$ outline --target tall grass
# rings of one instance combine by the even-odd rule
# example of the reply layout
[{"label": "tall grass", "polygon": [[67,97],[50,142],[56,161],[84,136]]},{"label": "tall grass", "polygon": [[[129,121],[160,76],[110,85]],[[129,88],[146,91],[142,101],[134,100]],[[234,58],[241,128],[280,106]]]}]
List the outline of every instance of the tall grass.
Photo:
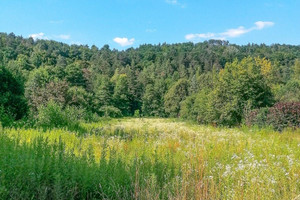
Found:
[{"label": "tall grass", "polygon": [[[225,129],[194,125],[165,119],[124,119],[111,122],[80,124],[88,133],[80,136],[70,131],[59,129],[49,130],[45,132],[34,129],[4,129],[0,142],[5,145],[0,147],[0,194],[4,197],[15,199],[23,197],[27,198],[91,199],[95,198],[106,199],[292,199],[297,197],[300,193],[300,131],[288,130],[280,134],[271,130],[237,129]],[[32,171],[35,178],[30,177]]]}]

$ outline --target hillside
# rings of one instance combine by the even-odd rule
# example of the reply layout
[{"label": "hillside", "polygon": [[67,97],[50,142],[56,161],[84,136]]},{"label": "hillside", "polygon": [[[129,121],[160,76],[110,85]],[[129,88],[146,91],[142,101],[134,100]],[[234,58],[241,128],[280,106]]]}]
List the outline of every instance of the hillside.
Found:
[{"label": "hillside", "polygon": [[[142,45],[136,49],[130,48],[124,51],[112,50],[106,45],[99,49],[95,46],[89,47],[85,45],[70,45],[48,40],[36,40],[23,38],[12,34],[0,33],[0,62],[1,68],[0,79],[3,80],[1,88],[3,95],[0,100],[1,121],[4,126],[9,125],[11,121],[32,117],[37,118],[36,114],[41,106],[46,106],[51,100],[63,108],[70,107],[79,108],[90,116],[108,116],[112,117],[131,116],[181,117],[204,123],[234,126],[246,121],[252,124],[253,119],[248,119],[249,114],[253,110],[275,105],[275,110],[281,103],[300,102],[300,46],[274,44],[270,46],[253,44],[242,46],[231,44],[225,41],[212,40],[200,43],[163,44],[155,45]],[[294,103],[290,109],[300,109]],[[270,121],[267,125],[279,126]],[[11,86],[7,88],[8,81]]]}]

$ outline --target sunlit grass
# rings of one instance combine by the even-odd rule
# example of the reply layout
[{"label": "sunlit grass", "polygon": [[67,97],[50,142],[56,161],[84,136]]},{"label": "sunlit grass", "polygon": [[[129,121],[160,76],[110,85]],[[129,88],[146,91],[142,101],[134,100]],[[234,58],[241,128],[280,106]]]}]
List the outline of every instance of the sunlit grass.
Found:
[{"label": "sunlit grass", "polygon": [[[293,199],[300,194],[300,131],[288,130],[282,133],[275,132],[269,129],[253,129],[245,128],[233,129],[202,126],[170,119],[123,119],[81,125],[85,128],[86,133],[80,135],[66,130],[56,129],[45,132],[41,130],[6,129],[2,132],[12,140],[19,140],[20,145],[25,144],[31,145],[39,137],[47,138],[49,145],[54,145],[61,139],[65,146],[65,152],[71,152],[75,157],[88,158],[91,154],[96,165],[102,162],[112,160],[120,160],[127,174],[130,174],[131,194],[122,198],[151,199]],[[111,193],[125,194],[124,192],[116,191],[118,187],[110,191]],[[118,175],[114,174],[113,179]]]}]

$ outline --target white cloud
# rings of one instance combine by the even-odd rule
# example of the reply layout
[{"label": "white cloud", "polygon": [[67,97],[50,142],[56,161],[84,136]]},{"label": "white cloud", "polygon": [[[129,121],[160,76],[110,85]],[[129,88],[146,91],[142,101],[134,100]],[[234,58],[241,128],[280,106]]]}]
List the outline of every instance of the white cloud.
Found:
[{"label": "white cloud", "polygon": [[124,38],[117,37],[112,40],[117,43],[123,47],[125,46],[129,46],[133,44],[135,40],[134,38],[129,39],[124,37]]},{"label": "white cloud", "polygon": [[238,37],[245,34],[255,30],[261,30],[265,28],[273,26],[275,24],[274,22],[264,21],[259,21],[255,22],[253,27],[249,28],[248,29],[242,26],[239,27],[234,29],[228,29],[227,31],[219,33],[208,33],[192,34],[188,34],[185,36],[186,40],[195,41],[195,40],[206,39],[214,39],[225,40],[228,38],[233,38]]},{"label": "white cloud", "polygon": [[230,29],[222,33],[220,33],[220,35],[226,38],[228,37],[231,38],[238,37],[242,35],[251,31],[251,29],[247,29],[242,26],[239,27],[235,29]]},{"label": "white cloud", "polygon": [[43,32],[39,32],[41,33],[31,34],[28,36],[31,37],[35,40],[39,39],[43,39],[47,40],[48,38],[48,36],[47,38]]},{"label": "white cloud", "polygon": [[51,36],[47,35],[46,37],[46,34],[42,32],[39,33],[31,34],[28,36],[31,37],[35,40],[40,39],[48,40],[52,39],[56,39],[67,40],[71,39],[71,36],[66,34],[54,35],[49,35]]},{"label": "white cloud", "polygon": [[65,40],[68,40],[72,37],[69,35],[62,34],[55,37],[57,37],[57,38]]},{"label": "white cloud", "polygon": [[266,22],[262,21],[257,21],[256,23],[255,21],[256,29],[260,30],[266,27],[270,27],[274,25],[274,22],[264,21]]},{"label": "white cloud", "polygon": [[188,40],[192,40],[198,38],[203,38],[203,39],[207,38],[211,38],[215,36],[215,34],[213,33],[207,33],[205,34],[188,34],[184,37]]}]

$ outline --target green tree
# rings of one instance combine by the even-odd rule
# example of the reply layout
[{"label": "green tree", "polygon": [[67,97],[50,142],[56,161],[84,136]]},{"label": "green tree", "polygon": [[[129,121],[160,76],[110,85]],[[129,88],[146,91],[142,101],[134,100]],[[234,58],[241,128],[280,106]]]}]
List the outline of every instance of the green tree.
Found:
[{"label": "green tree", "polygon": [[102,75],[100,76],[98,76],[94,87],[94,94],[95,92],[94,102],[97,109],[98,110],[102,108],[104,106],[113,106],[112,98],[113,94],[113,86],[108,76]]},{"label": "green tree", "polygon": [[226,64],[225,69],[220,72],[218,81],[216,87],[213,92],[213,101],[212,103],[215,111],[215,115],[214,117],[217,123],[231,126],[240,123],[244,117],[244,113],[246,109],[253,109],[272,105],[273,101],[273,97],[271,92],[271,88],[268,86],[267,81],[264,77],[262,67],[259,62],[252,58],[248,57],[243,59],[242,61],[235,60],[234,62]]},{"label": "green tree", "polygon": [[166,85],[163,80],[158,80],[153,84],[148,84],[146,87],[144,95],[142,99],[142,111],[143,115],[148,116],[158,116],[162,117],[165,115],[164,112],[164,101],[163,97],[165,90]]},{"label": "green tree", "polygon": [[300,61],[298,58],[295,62],[295,63],[293,67],[293,73],[292,77],[295,79],[296,79],[300,80]]},{"label": "green tree", "polygon": [[13,76],[6,68],[2,67],[0,67],[0,89],[1,93],[0,98],[0,107],[2,107],[2,116],[5,112],[5,114],[10,115],[15,119],[20,119],[26,114],[27,110],[27,105],[26,100],[24,96],[24,88],[22,84],[16,79]]},{"label": "green tree", "polygon": [[76,62],[67,66],[65,70],[66,72],[66,78],[69,83],[73,86],[80,86],[86,88],[86,81],[87,81],[84,76],[83,70],[87,67],[85,62]]},{"label": "green tree", "polygon": [[69,88],[67,92],[67,104],[73,106],[79,107],[84,109],[88,111],[92,111],[94,110],[94,106],[92,100],[93,97],[91,93],[88,93],[85,89],[81,87],[74,86],[70,88]]},{"label": "green tree", "polygon": [[166,113],[171,117],[178,117],[180,110],[180,103],[188,96],[189,82],[185,79],[179,79],[168,91],[164,97],[164,104]]},{"label": "green tree", "polygon": [[128,116],[130,113],[130,102],[129,95],[128,84],[127,75],[125,74],[118,74],[117,77],[114,77],[114,91],[113,98],[114,106],[119,109],[120,109],[122,113],[124,116]]},{"label": "green tree", "polygon": [[293,79],[289,81],[288,80],[287,84],[281,86],[279,90],[279,91],[276,92],[275,96],[277,101],[284,102],[300,102],[300,78],[299,80],[295,79]]}]

